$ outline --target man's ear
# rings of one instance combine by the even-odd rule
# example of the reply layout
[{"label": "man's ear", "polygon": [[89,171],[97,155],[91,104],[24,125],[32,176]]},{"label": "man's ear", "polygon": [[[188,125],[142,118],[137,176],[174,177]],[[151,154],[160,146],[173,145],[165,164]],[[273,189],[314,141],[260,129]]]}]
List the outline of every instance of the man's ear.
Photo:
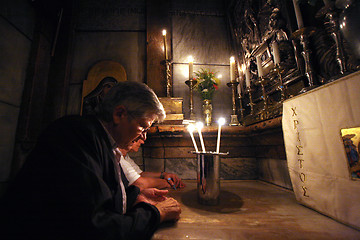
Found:
[{"label": "man's ear", "polygon": [[113,113],[113,120],[114,124],[120,124],[122,120],[126,117],[126,118],[128,117],[128,113],[126,107],[122,105],[118,105],[120,106],[115,107]]}]

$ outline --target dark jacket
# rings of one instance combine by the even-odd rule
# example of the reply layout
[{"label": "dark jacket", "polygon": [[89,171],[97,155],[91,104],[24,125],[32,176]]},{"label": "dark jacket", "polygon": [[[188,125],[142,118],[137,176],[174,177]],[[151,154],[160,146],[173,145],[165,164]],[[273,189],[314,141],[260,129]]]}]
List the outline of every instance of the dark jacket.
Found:
[{"label": "dark jacket", "polygon": [[5,227],[0,233],[1,239],[74,239],[78,240],[85,239],[150,239],[160,222],[159,212],[154,206],[144,203],[132,206],[140,190],[136,187],[127,188],[128,202],[128,209],[126,214],[122,215],[122,194],[119,184],[118,174],[115,167],[113,149],[107,134],[100,122],[94,117],[67,116],[56,121],[48,127],[40,137],[37,144],[2,200],[0,208],[1,221],[0,228]]}]

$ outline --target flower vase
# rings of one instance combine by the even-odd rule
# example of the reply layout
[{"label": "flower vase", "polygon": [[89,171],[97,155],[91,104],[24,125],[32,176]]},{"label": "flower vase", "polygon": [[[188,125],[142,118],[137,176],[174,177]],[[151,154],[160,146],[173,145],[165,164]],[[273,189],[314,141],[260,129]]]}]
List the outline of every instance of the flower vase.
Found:
[{"label": "flower vase", "polygon": [[205,123],[206,126],[210,126],[212,121],[212,107],[211,100],[207,99],[204,99],[203,102],[203,112]]}]

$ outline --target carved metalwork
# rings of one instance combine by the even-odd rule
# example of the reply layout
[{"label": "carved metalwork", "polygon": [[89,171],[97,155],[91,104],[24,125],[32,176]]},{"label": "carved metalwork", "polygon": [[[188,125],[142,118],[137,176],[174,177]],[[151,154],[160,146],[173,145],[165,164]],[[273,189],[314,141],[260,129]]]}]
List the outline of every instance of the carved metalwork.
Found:
[{"label": "carved metalwork", "polygon": [[231,126],[236,126],[240,124],[238,120],[238,116],[236,110],[236,101],[237,89],[237,85],[240,83],[236,81],[230,81],[232,82],[228,82],[227,85],[229,87],[232,89],[232,109],[231,120],[229,124]]},{"label": "carved metalwork", "polygon": [[309,37],[314,31],[314,29],[310,28],[302,28],[293,33],[293,38],[299,39],[300,43],[302,47],[301,55],[303,56],[305,64],[305,75],[307,79],[308,83],[308,86],[303,88],[300,92],[305,92],[312,89],[316,87],[315,80],[315,74],[312,62],[312,60],[311,56],[312,52],[309,45]]},{"label": "carved metalwork", "polygon": [[[325,28],[320,25],[311,12],[301,9],[305,22],[305,27],[299,29],[294,18],[296,14],[288,0],[231,0],[229,8],[229,18],[234,48],[236,52],[236,60],[238,64],[248,66],[253,79],[257,79],[251,86],[247,86],[243,96],[239,97],[240,108],[237,112],[241,117],[241,121],[248,125],[281,114],[282,104],[287,98],[297,95],[336,79],[347,72],[360,69],[358,62],[354,61],[351,52],[350,53],[339,29],[339,15],[341,10],[335,8],[334,1],[330,1],[330,5],[325,6],[321,3],[312,6],[304,0],[302,6],[313,12],[318,13],[316,17],[322,20]],[[257,69],[256,58],[261,60],[261,74]]]},{"label": "carved metalwork", "polygon": [[166,81],[167,97],[172,97],[172,84],[171,67],[171,61],[167,59],[165,60],[166,72]]},{"label": "carved metalwork", "polygon": [[186,84],[189,88],[190,93],[189,96],[190,100],[189,100],[190,118],[189,116],[190,120],[195,120],[194,106],[193,97],[193,91],[195,86],[197,82],[198,81],[194,79],[190,79],[184,82],[186,83]]}]

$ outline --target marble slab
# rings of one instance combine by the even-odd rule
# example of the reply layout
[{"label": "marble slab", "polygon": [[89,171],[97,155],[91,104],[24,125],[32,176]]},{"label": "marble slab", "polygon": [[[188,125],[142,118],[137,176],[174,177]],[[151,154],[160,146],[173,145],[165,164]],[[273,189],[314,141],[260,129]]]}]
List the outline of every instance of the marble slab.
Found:
[{"label": "marble slab", "polygon": [[0,35],[2,36],[0,39],[1,52],[0,57],[0,75],[2,80],[0,82],[0,101],[8,103],[15,106],[20,106],[23,89],[26,76],[26,71],[28,63],[31,45],[31,41],[15,28],[7,22],[2,18],[0,18]]},{"label": "marble slab", "polygon": [[17,125],[19,110],[19,108],[14,107],[10,105],[4,104],[0,102],[0,137],[1,135],[0,142],[0,182],[5,182],[8,180],[11,169],[11,165],[12,161],[14,148],[15,136]]}]

